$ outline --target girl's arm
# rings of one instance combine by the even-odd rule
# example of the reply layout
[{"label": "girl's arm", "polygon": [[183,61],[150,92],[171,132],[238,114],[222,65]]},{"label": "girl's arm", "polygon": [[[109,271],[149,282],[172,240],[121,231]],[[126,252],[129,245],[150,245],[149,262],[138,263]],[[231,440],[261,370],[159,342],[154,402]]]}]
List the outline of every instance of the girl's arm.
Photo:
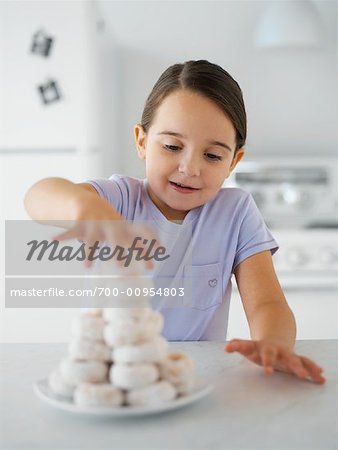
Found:
[{"label": "girl's arm", "polygon": [[226,350],[230,352],[235,351],[239,352],[255,363],[263,366],[266,374],[272,373],[274,369],[290,372],[301,378],[311,378],[318,383],[322,383],[326,380],[321,375],[322,369],[309,359],[295,354],[293,350],[296,333],[296,328],[294,316],[288,305],[277,278],[273,265],[270,251],[263,251],[246,259],[236,267],[235,272],[236,279],[250,329],[252,341],[248,340],[234,339],[226,346]]},{"label": "girl's arm", "polygon": [[66,179],[54,177],[38,180],[27,192],[25,196],[24,203],[26,210],[32,219],[38,221],[67,221],[86,219],[116,219],[121,217],[119,215],[110,204],[100,197],[94,187],[89,184],[85,183],[76,184]]},{"label": "girl's arm", "polygon": [[293,349],[296,335],[296,323],[292,312],[288,305],[276,275],[273,265],[270,251],[264,251],[244,260],[235,270],[235,276],[248,322],[252,339],[258,340],[269,338],[286,346],[291,350]]},{"label": "girl's arm", "polygon": [[[41,180],[32,186],[25,195],[24,204],[28,213],[33,220],[48,225],[55,225],[68,230],[52,238],[61,241],[75,238],[79,239],[85,243],[86,253],[96,241],[107,241],[115,245],[120,245],[129,249],[135,238],[139,236],[150,241],[158,238],[149,227],[132,225],[123,220],[123,218],[105,199],[101,198],[95,188],[88,183],[77,184],[62,178],[47,178]],[[154,263],[150,260],[145,260],[145,267],[152,269]],[[86,260],[85,265],[90,266],[91,262]],[[144,247],[140,243],[139,247]]]}]

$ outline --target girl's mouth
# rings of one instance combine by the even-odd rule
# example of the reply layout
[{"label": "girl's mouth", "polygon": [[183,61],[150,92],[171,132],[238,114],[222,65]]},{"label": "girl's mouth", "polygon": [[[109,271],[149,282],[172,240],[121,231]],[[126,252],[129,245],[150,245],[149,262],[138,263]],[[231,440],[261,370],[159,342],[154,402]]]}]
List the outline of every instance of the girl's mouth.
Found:
[{"label": "girl's mouth", "polygon": [[191,193],[199,190],[200,189],[190,187],[179,183],[174,183],[176,182],[169,181],[170,184],[172,188],[179,192],[186,193]]}]

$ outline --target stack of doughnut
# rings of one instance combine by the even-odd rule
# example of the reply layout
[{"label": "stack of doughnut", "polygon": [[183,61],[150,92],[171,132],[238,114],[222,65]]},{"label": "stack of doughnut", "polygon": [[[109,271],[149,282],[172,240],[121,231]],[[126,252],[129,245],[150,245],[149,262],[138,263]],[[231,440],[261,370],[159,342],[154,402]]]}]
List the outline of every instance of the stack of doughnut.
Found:
[{"label": "stack of doughnut", "polygon": [[49,376],[49,385],[54,394],[72,399],[77,405],[92,406],[125,407],[155,405],[171,401],[180,396],[188,394],[194,388],[194,366],[191,358],[182,352],[170,352],[168,343],[161,334],[163,323],[163,316],[146,305],[141,307],[121,307],[83,311],[73,321],[71,330],[72,335],[68,348],[68,354],[52,372]]}]

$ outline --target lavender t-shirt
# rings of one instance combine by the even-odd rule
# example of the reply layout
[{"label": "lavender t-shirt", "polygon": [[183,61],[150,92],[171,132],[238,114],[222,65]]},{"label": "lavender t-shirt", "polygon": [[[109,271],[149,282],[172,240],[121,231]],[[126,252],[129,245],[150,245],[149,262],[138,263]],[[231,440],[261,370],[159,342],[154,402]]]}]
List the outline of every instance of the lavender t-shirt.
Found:
[{"label": "lavender t-shirt", "polygon": [[186,287],[185,299],[180,306],[177,302],[183,299],[162,296],[153,303],[154,308],[160,310],[165,320],[163,335],[169,340],[226,340],[226,334],[231,292],[231,277],[237,265],[250,256],[269,249],[272,254],[278,249],[278,245],[266,225],[251,195],[239,188],[222,188],[215,197],[202,206],[190,210],[181,224],[169,221],[153,203],[147,192],[147,181],[121,175],[113,175],[108,179],[93,179],[88,181],[98,192],[101,197],[105,199],[127,220],[145,223],[151,225],[170,256],[157,272],[155,267],[154,278],[158,277],[160,287],[164,280],[171,280],[171,286]]}]

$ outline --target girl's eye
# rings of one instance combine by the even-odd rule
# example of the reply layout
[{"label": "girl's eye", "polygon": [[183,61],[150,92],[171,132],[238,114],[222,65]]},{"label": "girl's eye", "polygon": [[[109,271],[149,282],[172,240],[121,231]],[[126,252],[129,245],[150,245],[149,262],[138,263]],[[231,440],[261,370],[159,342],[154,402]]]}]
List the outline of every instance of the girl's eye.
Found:
[{"label": "girl's eye", "polygon": [[181,148],[179,147],[174,145],[170,145],[166,144],[165,146],[164,144],[164,148],[166,148],[168,150],[175,152],[179,150]]},{"label": "girl's eye", "polygon": [[208,159],[214,161],[218,161],[222,160],[222,157],[220,156],[209,153],[207,153],[205,154]]}]

